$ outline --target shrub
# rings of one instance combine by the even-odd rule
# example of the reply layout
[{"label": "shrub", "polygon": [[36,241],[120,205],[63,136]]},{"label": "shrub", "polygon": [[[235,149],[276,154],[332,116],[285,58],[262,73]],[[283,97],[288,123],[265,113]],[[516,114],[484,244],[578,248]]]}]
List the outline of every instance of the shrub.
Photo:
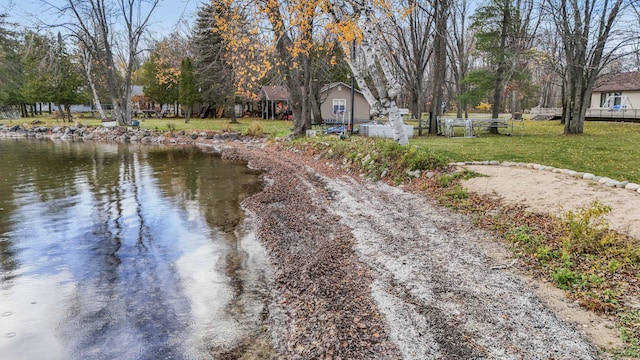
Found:
[{"label": "shrub", "polygon": [[257,121],[255,121],[250,124],[246,134],[249,136],[260,137],[264,135],[264,130],[261,123]]},{"label": "shrub", "polygon": [[576,272],[563,267],[552,272],[551,276],[554,281],[559,288],[566,290],[571,290],[574,286],[579,284],[583,280],[580,274]]}]

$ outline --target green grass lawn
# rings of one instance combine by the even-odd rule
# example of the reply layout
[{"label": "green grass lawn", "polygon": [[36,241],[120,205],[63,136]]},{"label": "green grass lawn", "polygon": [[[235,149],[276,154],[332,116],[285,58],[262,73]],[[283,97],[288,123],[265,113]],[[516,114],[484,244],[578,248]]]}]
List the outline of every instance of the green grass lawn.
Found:
[{"label": "green grass lawn", "polygon": [[583,135],[563,135],[563,125],[558,121],[535,121],[525,120],[524,129],[516,127],[512,130],[500,129],[501,133],[512,132],[511,136],[489,134],[482,130],[476,138],[450,138],[435,136],[414,137],[409,143],[418,146],[423,146],[442,154],[454,161],[492,160],[534,163],[592,173],[597,175],[610,177],[617,180],[626,180],[640,184],[640,124],[605,122],[586,122]]},{"label": "green grass lawn", "polygon": [[[640,124],[607,122],[586,122],[584,134],[568,136],[563,135],[563,125],[558,121],[537,121],[525,120],[524,128],[500,129],[501,133],[512,132],[511,136],[489,134],[486,130],[478,132],[479,136],[472,138],[462,138],[463,128],[456,128],[457,137],[449,138],[440,136],[428,135],[411,139],[410,144],[420,147],[424,147],[453,161],[494,160],[534,163],[596,174],[616,179],[640,183]],[[238,118],[238,124],[230,124],[228,119],[202,119],[195,117],[186,125],[183,118],[139,119],[141,128],[167,131],[172,128],[177,131],[224,130],[236,131],[244,133],[257,122],[267,137],[283,137],[290,134],[293,125],[291,121],[263,120],[252,118]],[[47,116],[37,117],[47,126],[66,125],[60,121],[56,121]],[[95,126],[101,124],[98,120],[84,116],[75,118],[82,123]],[[33,118],[15,120],[0,120],[0,123],[17,124],[30,124]],[[406,122],[417,128],[417,123]]]}]

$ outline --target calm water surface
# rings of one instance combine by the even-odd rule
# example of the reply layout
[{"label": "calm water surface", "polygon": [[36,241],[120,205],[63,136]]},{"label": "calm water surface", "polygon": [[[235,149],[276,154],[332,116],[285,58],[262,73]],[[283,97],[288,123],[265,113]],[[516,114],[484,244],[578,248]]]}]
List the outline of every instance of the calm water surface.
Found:
[{"label": "calm water surface", "polygon": [[226,162],[202,149],[141,146],[117,144],[14,140],[0,140],[0,359],[207,359],[236,346],[256,330],[264,311],[264,279],[267,269],[265,252],[255,240],[252,220],[243,213],[238,202],[259,190],[261,185],[257,174],[242,164]]}]

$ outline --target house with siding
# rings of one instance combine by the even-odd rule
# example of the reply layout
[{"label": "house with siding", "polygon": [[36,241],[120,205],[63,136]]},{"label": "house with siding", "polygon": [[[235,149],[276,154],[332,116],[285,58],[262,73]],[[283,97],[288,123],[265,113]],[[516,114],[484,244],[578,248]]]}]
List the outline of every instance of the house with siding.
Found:
[{"label": "house with siding", "polygon": [[353,111],[354,124],[361,123],[370,121],[370,106],[364,95],[359,90],[355,89],[353,93],[354,97],[353,105],[351,102],[351,86],[341,82],[335,82],[324,85],[321,89],[321,99],[324,99],[320,107],[322,118],[324,122],[349,122],[351,111]]},{"label": "house with siding", "polygon": [[608,109],[613,111],[635,109],[640,109],[640,71],[636,72],[612,73],[601,75],[595,83],[592,91],[590,108]]}]

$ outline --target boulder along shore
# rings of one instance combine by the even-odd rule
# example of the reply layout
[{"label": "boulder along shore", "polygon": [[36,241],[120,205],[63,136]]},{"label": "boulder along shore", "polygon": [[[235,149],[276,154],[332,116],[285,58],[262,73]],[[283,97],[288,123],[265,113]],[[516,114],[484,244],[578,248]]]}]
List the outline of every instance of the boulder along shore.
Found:
[{"label": "boulder along shore", "polygon": [[[250,167],[264,170],[265,190],[245,200],[242,205],[258,222],[257,236],[268,252],[273,272],[269,281],[270,303],[263,316],[270,333],[259,335],[270,342],[275,354],[269,357],[289,359],[599,359],[608,357],[592,344],[584,333],[549,309],[530,283],[510,270],[508,252],[491,234],[474,228],[469,218],[437,206],[427,197],[379,182],[371,182],[335,163],[307,156],[283,142],[268,144],[262,139],[208,133],[167,135],[130,128],[63,130],[38,133],[53,139],[72,139],[182,144],[214,147],[224,159],[248,161]],[[2,137],[38,137],[37,131],[0,129]],[[258,358],[247,345],[227,354],[228,358]]]}]

